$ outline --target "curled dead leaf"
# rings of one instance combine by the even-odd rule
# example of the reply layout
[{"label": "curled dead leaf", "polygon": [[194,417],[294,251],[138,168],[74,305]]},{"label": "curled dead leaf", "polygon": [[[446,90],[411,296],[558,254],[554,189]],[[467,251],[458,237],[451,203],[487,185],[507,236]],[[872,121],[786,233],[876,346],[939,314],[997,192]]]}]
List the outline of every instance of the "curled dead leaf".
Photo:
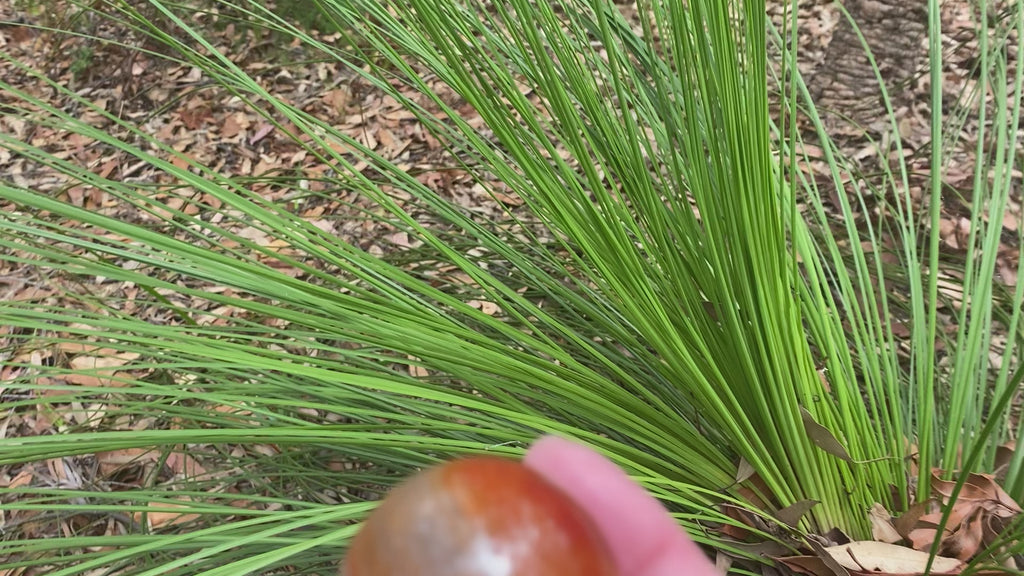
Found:
[{"label": "curled dead leaf", "polygon": [[[955,501],[951,503],[951,498],[956,486],[956,481],[943,479],[941,471],[935,470],[932,475],[931,487],[945,508],[932,510],[918,517],[907,537],[912,547],[920,551],[930,550],[936,538],[940,538],[939,553],[965,561],[972,559],[982,550],[997,540],[1008,521],[1021,513],[1021,508],[995,481],[992,475],[972,473],[968,475]],[[948,517],[940,535],[938,529],[947,508]]]},{"label": "curled dead leaf", "polygon": [[1015,442],[1012,441],[996,447],[994,466],[995,465],[995,477],[1002,479],[1000,475],[1005,475],[1005,472],[1011,461],[1015,451]]},{"label": "curled dead leaf", "polygon": [[782,523],[788,526],[795,528],[806,513],[820,502],[816,500],[801,500],[776,512],[775,517]]},{"label": "curled dead leaf", "polygon": [[725,516],[735,521],[731,523],[723,523],[718,529],[720,533],[736,540],[742,541],[749,537],[752,532],[747,527],[758,529],[762,529],[766,528],[763,521],[748,510],[729,504],[722,504],[721,509]]},{"label": "curled dead leaf", "polygon": [[938,510],[938,504],[933,500],[928,500],[923,502],[919,502],[912,505],[900,516],[894,520],[893,524],[899,534],[904,538],[908,538],[910,534],[915,528],[920,518],[926,514],[933,513]]},{"label": "curled dead leaf", "polygon": [[846,449],[832,433],[830,430],[816,421],[811,413],[805,407],[800,407],[801,415],[806,433],[810,439],[817,447],[834,456],[848,462],[853,462]]},{"label": "curled dead leaf", "polygon": [[[853,572],[868,572],[878,574],[886,574],[917,575],[925,573],[929,558],[927,553],[888,543],[872,541],[859,541],[824,549],[827,553],[845,568]],[[937,556],[932,563],[930,573],[934,575],[947,574],[958,574],[965,565],[959,559]]]},{"label": "curled dead leaf", "polygon": [[891,515],[881,504],[876,502],[872,506],[869,511],[869,520],[872,526],[872,537],[877,541],[888,543],[895,543],[901,541],[903,538],[894,526]]},{"label": "curled dead leaf", "polygon": [[745,459],[741,458],[738,464],[735,480],[736,483],[742,483],[754,475],[756,471],[752,465]]},{"label": "curled dead leaf", "polygon": [[[810,539],[805,542],[814,550],[815,554],[779,558],[775,559],[797,573],[812,576],[923,576],[928,565],[929,554],[906,547],[888,543],[873,541],[857,541],[839,545],[824,547]],[[940,556],[935,556],[928,574],[939,576],[951,576],[961,573],[966,564],[958,559]]]}]

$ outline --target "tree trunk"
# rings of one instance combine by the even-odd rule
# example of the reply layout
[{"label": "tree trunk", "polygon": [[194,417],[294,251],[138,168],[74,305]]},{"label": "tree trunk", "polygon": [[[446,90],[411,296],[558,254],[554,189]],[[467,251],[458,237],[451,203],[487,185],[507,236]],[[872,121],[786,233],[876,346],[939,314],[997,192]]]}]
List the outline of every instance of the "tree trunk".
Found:
[{"label": "tree trunk", "polygon": [[[840,20],[826,51],[824,60],[811,76],[809,83],[810,90],[833,135],[856,134],[860,130],[848,124],[851,119],[875,137],[886,130],[888,122],[877,80],[856,31],[846,18],[840,15]],[[911,106],[917,78],[927,60],[927,5],[925,0],[848,0],[844,4],[865,38],[878,66],[895,110]]]}]

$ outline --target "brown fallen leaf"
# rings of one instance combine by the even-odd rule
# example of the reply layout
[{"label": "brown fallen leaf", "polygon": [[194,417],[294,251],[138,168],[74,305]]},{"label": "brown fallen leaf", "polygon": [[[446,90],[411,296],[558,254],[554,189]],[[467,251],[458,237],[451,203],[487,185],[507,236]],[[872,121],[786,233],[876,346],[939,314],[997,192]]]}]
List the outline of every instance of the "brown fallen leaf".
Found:
[{"label": "brown fallen leaf", "polygon": [[943,479],[939,470],[932,473],[931,488],[948,511],[948,518],[940,536],[938,531],[945,509],[932,510],[918,518],[907,537],[913,548],[921,551],[930,550],[936,538],[940,539],[939,550],[941,554],[964,560],[972,559],[980,551],[996,541],[1008,521],[1021,513],[1021,508],[995,481],[991,475],[974,473],[969,474],[955,502],[949,502],[957,482]]},{"label": "brown fallen leaf", "polygon": [[19,487],[32,485],[35,475],[35,471],[33,467],[28,466],[24,468],[15,476],[6,483],[0,483],[0,487],[11,489],[19,488]]},{"label": "brown fallen leaf", "polygon": [[[929,554],[906,547],[877,541],[857,541],[839,545],[823,547],[812,540],[805,541],[814,550],[815,555],[808,555],[774,558],[796,573],[811,576],[923,576],[929,558]],[[936,556],[928,574],[939,576],[950,576],[961,573],[966,564],[958,559],[940,556]]]},{"label": "brown fallen leaf", "polygon": [[807,409],[801,406],[800,411],[806,433],[813,443],[818,447],[828,453],[842,460],[849,462],[853,461],[844,447],[828,428],[818,423]]},{"label": "brown fallen leaf", "polygon": [[901,541],[903,538],[894,526],[892,518],[889,512],[878,502],[874,503],[869,511],[869,520],[872,526],[872,537],[877,541],[888,543],[895,543]]},{"label": "brown fallen leaf", "polygon": [[[146,512],[137,512],[133,513],[133,518],[137,523],[141,523],[145,519],[150,529],[171,525],[176,525],[193,521],[199,518],[200,514],[192,513],[188,513],[183,510],[188,508],[188,504],[183,504],[179,505],[165,502],[150,502],[148,506],[150,510]],[[181,502],[188,502],[187,498],[181,498]]]},{"label": "brown fallen leaf", "polygon": [[995,465],[996,477],[1000,477],[1000,474],[1005,475],[1005,472],[1010,463],[1015,451],[1015,442],[1012,441],[996,447],[996,451],[994,465]]},{"label": "brown fallen leaf", "polygon": [[976,508],[973,513],[963,520],[957,530],[954,538],[949,539],[944,547],[944,553],[964,561],[971,559],[980,549],[983,541],[983,524],[985,511],[981,508]]},{"label": "brown fallen leaf", "polygon": [[[929,554],[906,547],[882,542],[870,541],[859,541],[827,548],[824,550],[841,565],[852,572],[865,572],[894,575],[913,575],[924,574],[929,561]],[[958,574],[966,564],[957,559],[937,555],[931,565],[930,574]]]},{"label": "brown fallen leaf", "polygon": [[748,526],[754,528],[762,527],[764,523],[752,513],[742,508],[729,504],[722,504],[720,507],[722,512],[728,517],[737,522],[735,523],[724,523],[717,529],[720,533],[739,541],[743,541],[751,535],[751,531],[746,528]]},{"label": "brown fallen leaf", "polygon": [[181,452],[171,452],[166,459],[165,464],[176,476],[188,478],[195,478],[206,474],[206,469],[196,460],[191,455]]},{"label": "brown fallen leaf", "polygon": [[[958,501],[967,500],[975,500],[985,503],[986,509],[1003,517],[1010,517],[1022,512],[1021,507],[995,481],[993,476],[988,474],[970,473],[958,497]],[[957,482],[942,480],[939,471],[933,471],[932,486],[933,491],[944,496],[944,502],[949,498]]]},{"label": "brown fallen leaf", "polygon": [[782,523],[788,526],[795,528],[806,513],[819,503],[819,501],[813,500],[801,500],[776,512],[775,517]]},{"label": "brown fallen leaf", "polygon": [[938,510],[938,503],[931,499],[926,501],[913,504],[899,517],[894,520],[893,524],[899,534],[904,538],[908,538],[909,534],[914,530],[920,518],[926,514],[933,513]]},{"label": "brown fallen leaf", "polygon": [[811,555],[790,556],[775,559],[797,574],[801,574],[811,576],[840,576],[835,570],[826,565],[820,557]]},{"label": "brown fallen leaf", "polygon": [[835,560],[826,550],[824,545],[814,536],[805,539],[805,545],[814,551],[814,555],[805,555],[785,557],[775,557],[774,559],[799,574],[814,576],[850,576],[849,571]]}]

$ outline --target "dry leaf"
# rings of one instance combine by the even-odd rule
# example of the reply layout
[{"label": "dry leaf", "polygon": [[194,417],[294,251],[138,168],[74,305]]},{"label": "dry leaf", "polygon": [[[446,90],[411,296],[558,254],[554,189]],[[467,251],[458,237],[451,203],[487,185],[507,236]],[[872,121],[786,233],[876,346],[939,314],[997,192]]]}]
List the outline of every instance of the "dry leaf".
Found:
[{"label": "dry leaf", "polygon": [[906,512],[894,520],[893,524],[899,534],[904,538],[908,538],[921,517],[930,513],[934,513],[938,506],[934,500],[928,500],[928,501],[916,503],[910,506]]},{"label": "dry leaf", "polygon": [[[916,575],[924,573],[930,557],[927,553],[888,543],[871,541],[860,541],[842,545],[829,547],[824,550],[845,568],[852,571],[885,574]],[[954,558],[936,556],[931,566],[930,574],[958,574],[965,564]]]},{"label": "dry leaf", "polygon": [[798,556],[775,558],[795,573],[813,576],[836,576],[837,572],[827,566],[822,559],[817,556],[804,555]]},{"label": "dry leaf", "polygon": [[172,452],[166,459],[165,465],[173,471],[176,476],[180,476],[188,478],[194,478],[198,476],[206,474],[205,468],[189,454],[178,452]]},{"label": "dry leaf", "polygon": [[[185,504],[180,505],[163,502],[150,502],[148,506],[150,510],[146,512],[135,512],[132,517],[136,522],[141,523],[144,517],[148,524],[149,528],[153,529],[170,525],[175,525],[195,520],[199,518],[201,514],[191,513],[187,513],[178,509],[188,508]],[[180,500],[187,503],[187,499],[183,498]]]},{"label": "dry leaf", "polygon": [[853,462],[847,451],[829,430],[825,427],[816,422],[810,412],[804,408],[800,407],[801,415],[805,428],[806,433],[813,443],[824,451],[845,461],[849,462]]},{"label": "dry leaf", "polygon": [[768,528],[763,519],[748,510],[729,504],[722,504],[720,507],[722,512],[728,517],[737,522],[735,523],[723,523],[718,532],[742,542],[752,533],[744,527],[747,526],[760,530],[766,530]]},{"label": "dry leaf", "polygon": [[874,503],[869,511],[869,520],[872,525],[872,536],[874,540],[889,543],[895,543],[901,541],[903,538],[896,529],[894,525],[890,513],[879,503]]},{"label": "dry leaf", "polygon": [[[915,549],[923,551],[931,548],[937,536],[941,539],[939,550],[943,554],[965,560],[973,558],[978,552],[994,542],[999,536],[1006,522],[1020,514],[1021,508],[995,481],[991,475],[973,473],[968,475],[956,500],[949,511],[941,536],[937,533],[945,510],[938,509],[919,516],[912,529],[907,535],[908,540]],[[933,470],[931,481],[932,491],[941,497],[941,503],[948,507],[957,482],[943,479],[939,470]]]},{"label": "dry leaf", "polygon": [[20,471],[14,478],[10,480],[4,488],[13,489],[31,485],[35,475],[33,468],[27,466]]},{"label": "dry leaf", "polygon": [[429,376],[429,371],[425,368],[418,364],[419,360],[418,358],[411,356],[406,357],[411,361],[407,368],[409,375],[415,378],[423,378]]},{"label": "dry leaf", "polygon": [[820,502],[816,500],[801,500],[778,511],[775,516],[779,521],[788,526],[796,528],[803,516],[812,508]]}]

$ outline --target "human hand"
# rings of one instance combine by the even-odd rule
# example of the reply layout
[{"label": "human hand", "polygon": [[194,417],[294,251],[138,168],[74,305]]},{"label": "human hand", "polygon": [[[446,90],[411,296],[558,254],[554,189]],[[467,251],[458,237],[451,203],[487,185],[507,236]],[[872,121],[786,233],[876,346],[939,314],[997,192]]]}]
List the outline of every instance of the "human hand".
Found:
[{"label": "human hand", "polygon": [[547,436],[533,444],[524,458],[524,463],[560,489],[589,514],[606,541],[623,576],[721,576],[712,563],[658,502],[610,461],[586,447],[558,437]]}]

